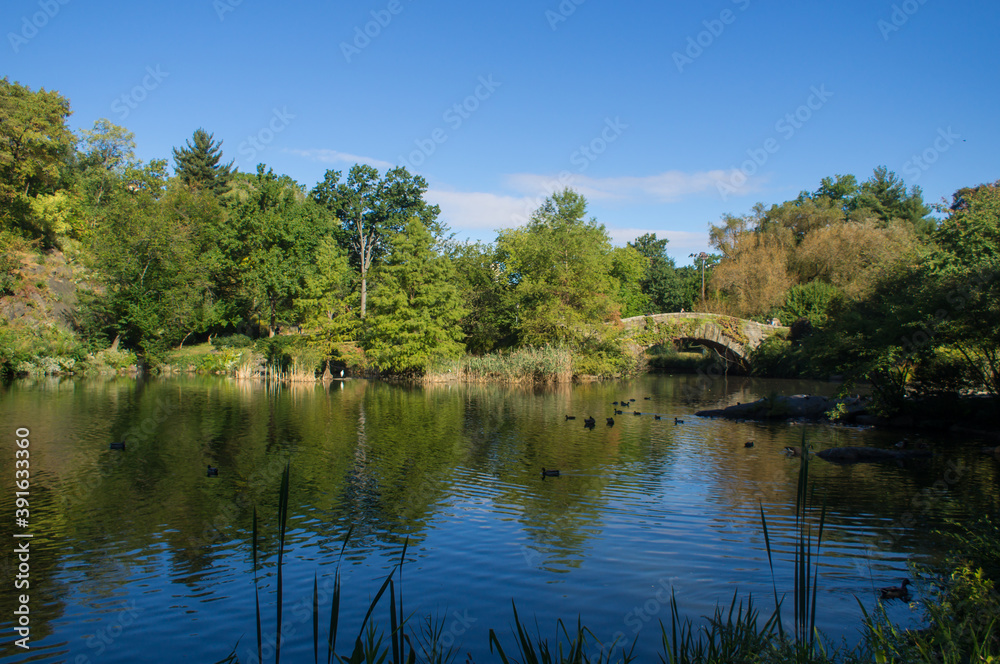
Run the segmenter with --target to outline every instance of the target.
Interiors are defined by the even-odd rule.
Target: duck
[[[120,450],[124,450],[125,448],[125,442],[111,442],[110,445],[110,449]]]
[[[755,442],[751,440],[752,441],[746,441],[744,445],[745,448],[753,448],[755,444]]]
[[[613,426],[614,424],[615,423],[613,418],[611,417],[607,417],[606,420],[608,426]]]
[[[620,405],[618,401],[615,401],[611,403],[611,405],[616,406]]]
[[[631,398],[630,397],[629,402],[633,402],[637,399],[633,398]]]
[[[207,465],[207,476],[211,477],[216,476],[218,476],[220,470],[216,467],[212,467],[209,463],[209,465]]]
[[[644,400],[651,400],[651,397],[647,396],[648,397],[644,397]]]
[[[575,420],[576,418],[576,416],[566,415],[565,418],[567,421],[570,420]]]
[[[618,415],[622,415],[624,411],[616,409],[614,412],[614,414]]]
[[[542,466],[542,477],[556,477],[560,475],[560,471],[556,469],[547,469]]]
[[[661,420],[662,418],[662,416],[658,414],[654,414],[654,419],[657,420]]]
[[[675,425],[684,423],[684,421],[676,417],[674,419],[674,423]]]
[[[584,421],[585,426],[592,426],[596,423],[596,419],[592,417],[587,417]]]
[[[802,455],[802,448],[799,446],[786,446],[783,451],[783,453],[790,457],[798,457]]]
[[[880,599],[905,599],[910,595],[906,586],[910,583],[909,579],[903,579],[900,586],[896,587],[887,587],[879,589]]]
[[[633,411],[633,415],[634,415],[638,416],[642,414],[640,411]]]

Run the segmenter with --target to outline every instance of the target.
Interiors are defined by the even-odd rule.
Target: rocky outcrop
[[[830,462],[847,464],[847,463],[870,462],[901,461],[905,460],[932,457],[932,452],[928,449],[886,449],[871,447],[837,447],[816,451],[816,456]]]
[[[695,415],[705,417],[720,417],[730,419],[769,420],[782,419],[829,420],[831,413],[837,413],[840,419],[850,420],[864,412],[868,401],[860,397],[853,397],[837,399],[813,395],[794,395],[792,396],[777,396],[761,399],[754,402],[736,405],[721,409],[699,411]]]

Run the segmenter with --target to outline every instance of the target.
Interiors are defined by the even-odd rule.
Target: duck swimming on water
[[[909,583],[909,579],[903,579],[900,586],[896,587],[891,587],[881,588],[879,591],[880,599],[904,599],[908,597],[909,593],[907,587]]]
[[[542,477],[555,477],[560,475],[560,471],[556,469],[547,469],[542,466]]]

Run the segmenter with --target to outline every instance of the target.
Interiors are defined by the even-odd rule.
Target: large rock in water
[[[759,420],[782,419],[801,419],[814,420],[827,419],[827,414],[840,404],[844,405],[844,414],[848,420],[865,410],[866,404],[859,396],[842,399],[832,399],[827,397],[812,395],[794,395],[764,398],[754,402],[736,405],[721,409],[699,411],[695,415],[706,417],[721,417],[729,419],[750,419]]]
[[[927,449],[886,449],[870,447],[837,447],[818,451],[815,455],[830,462],[841,463],[876,462],[887,461],[898,461],[916,458],[926,458],[932,456],[932,452]]]

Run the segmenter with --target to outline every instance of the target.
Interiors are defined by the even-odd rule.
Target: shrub
[[[254,342],[249,336],[242,334],[234,334],[230,335],[214,337],[211,341],[213,348],[220,349],[234,348],[238,349],[254,347]]]

